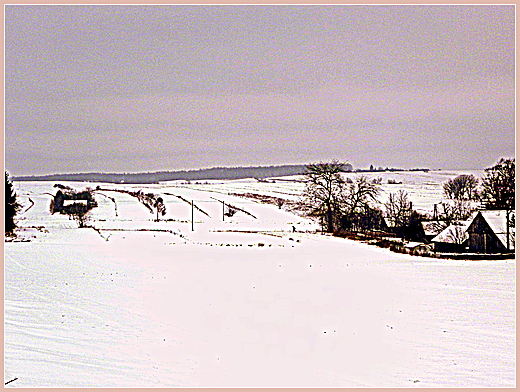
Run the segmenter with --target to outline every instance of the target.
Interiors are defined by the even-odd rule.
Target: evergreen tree
[[[10,180],[7,172],[5,172],[5,229],[5,233],[12,233],[16,226],[14,219],[16,215],[20,208],[20,205],[17,201],[17,196],[15,192],[12,184]]]

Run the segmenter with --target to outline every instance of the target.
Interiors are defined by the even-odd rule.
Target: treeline
[[[72,181],[93,182],[116,183],[147,184],[176,180],[194,181],[199,180],[228,180],[248,178],[263,178],[276,177],[305,174],[306,170],[306,165],[283,165],[279,166],[234,167],[219,167],[204,169],[181,171],[168,171],[137,173],[90,173],[58,174],[39,176],[25,176],[13,177],[14,180],[21,181]],[[352,165],[347,165],[344,171],[352,171]]]
[[[229,167],[218,167],[203,169],[176,171],[165,171],[134,173],[84,173],[56,174],[37,176],[13,176],[12,179],[18,181],[64,181],[87,182],[121,183],[142,184],[151,184],[166,181],[180,180],[189,181],[212,180],[231,180],[249,178],[261,179],[305,174],[307,165],[275,165],[273,166]],[[341,170],[345,172],[412,171],[429,171],[429,169],[421,168],[410,169],[388,168],[376,168],[372,166],[368,169],[354,169],[351,164],[346,163]]]

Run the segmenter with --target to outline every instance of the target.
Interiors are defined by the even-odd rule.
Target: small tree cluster
[[[98,205],[94,197],[93,190],[89,188],[80,191],[76,191],[69,187],[56,184],[55,187],[59,188],[59,189],[51,202],[50,209],[51,213],[53,214],[57,212],[61,214],[67,214],[69,218],[75,220],[80,228],[87,227],[87,223],[89,220],[89,212]]]
[[[410,219],[412,215],[413,210],[412,205],[408,197],[408,193],[400,189],[397,193],[390,193],[387,201],[385,204],[386,212],[386,216],[389,222],[392,227],[401,228],[406,227],[410,223]]]
[[[131,192],[130,194],[136,197],[152,214],[156,214],[156,221],[159,221],[159,215],[165,216],[166,212],[166,207],[162,198],[159,196],[152,193],[143,193],[141,190],[136,192]]]
[[[390,226],[393,232],[400,237],[412,240],[420,240],[422,232],[421,222],[423,218],[420,214],[413,209],[413,206],[406,191],[400,190],[396,193],[390,193],[387,201],[385,204],[385,215]]]
[[[479,200],[486,209],[506,209],[510,210],[514,209],[515,203],[515,160],[501,158],[495,165],[489,168],[485,169],[485,175],[479,188],[479,180],[470,174],[463,174],[449,180],[443,184],[444,194],[449,201],[446,203],[442,203],[442,217],[447,223],[451,223],[461,220],[467,220],[475,209],[474,202]]]
[[[482,182],[482,186],[481,199],[487,209],[506,209],[510,210],[515,208],[515,158],[507,159],[501,158],[495,166],[485,169],[486,174]]]
[[[98,205],[94,197],[93,190],[89,188],[81,191],[76,191],[71,188],[67,187],[57,187],[61,189],[59,189],[53,199],[51,203],[50,209],[52,214],[58,212],[64,214],[68,214],[71,206],[74,204],[72,203],[67,204],[69,205],[65,205],[65,201],[78,201],[78,204],[86,204],[88,210],[98,206]]]
[[[344,215],[340,218],[341,230],[356,231],[365,232],[373,230],[381,230],[385,228],[384,214],[381,210],[373,206],[365,205],[364,209],[359,209],[351,215]]]
[[[478,179],[474,175],[462,174],[452,179],[449,180],[443,185],[444,193],[449,199],[456,200],[474,200],[478,199],[478,191],[477,193]]]
[[[378,183],[369,181],[366,177],[360,176],[346,186],[342,196],[342,223],[341,228],[348,230],[362,231],[380,228],[382,215],[380,210],[376,209],[373,205],[377,202],[376,198],[380,192],[380,188]]]
[[[88,227],[87,222],[89,221],[89,217],[88,212],[89,214],[90,209],[87,205],[79,203],[74,203],[69,205],[66,213],[73,219],[77,222],[80,228]]]
[[[362,176],[350,181],[343,179],[340,173],[345,171],[346,165],[334,160],[330,162],[313,164],[308,165],[305,177],[306,186],[300,200],[299,205],[306,215],[320,219],[323,229],[331,233],[341,229],[345,230],[364,229],[371,227],[380,220],[379,214],[373,207],[371,203],[375,202],[380,189],[378,184],[370,181],[366,177]]]
[[[73,190],[71,187],[57,183],[53,185],[55,186],[53,187],[58,188],[64,190],[74,191]]]

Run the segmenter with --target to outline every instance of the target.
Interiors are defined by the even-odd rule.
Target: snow
[[[135,197],[115,191],[102,191],[95,196],[99,206],[93,210],[91,223],[100,231],[79,227],[66,216],[48,213],[54,183],[15,183],[21,202],[29,208],[20,216],[18,236],[31,242],[6,242],[4,253],[4,380],[18,379],[5,387],[510,387],[515,386],[515,260],[490,261],[444,260],[397,254],[367,244],[313,233],[317,224],[271,205],[262,204],[227,194],[252,192],[276,196],[298,192],[302,184],[291,182],[260,183],[255,180],[209,182],[205,184],[164,183],[153,185],[63,183],[74,188],[96,187],[154,192],[163,196],[168,211],[160,223]],[[417,196],[426,182],[445,181],[446,173],[418,173],[400,177]],[[222,222],[222,203],[212,198],[236,205],[258,218],[240,212]],[[179,195],[201,207],[210,217],[196,210],[193,232],[191,228],[191,205],[164,192]],[[430,202],[442,196],[432,188]]]

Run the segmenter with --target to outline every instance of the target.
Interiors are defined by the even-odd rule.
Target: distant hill
[[[144,184],[157,183],[162,181],[183,180],[224,180],[250,178],[264,178],[296,175],[305,173],[305,169],[306,165],[283,165],[279,166],[236,167],[218,167],[205,169],[182,171],[168,171],[137,173],[85,173],[63,174],[56,174],[40,176],[25,176],[11,177],[16,181],[70,181],[93,182],[118,183]],[[352,166],[348,163],[345,167],[346,171],[352,171]]]

